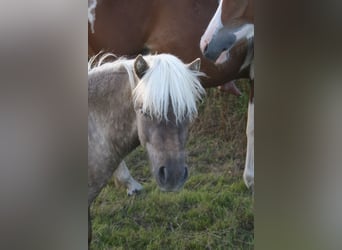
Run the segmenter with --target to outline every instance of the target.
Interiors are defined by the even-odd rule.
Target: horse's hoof
[[[134,190],[127,190],[127,195],[130,196],[134,195],[139,194],[142,189],[138,189],[140,190],[136,189]]]
[[[142,185],[137,182],[135,182],[134,185],[127,189],[127,195],[130,196],[137,194],[143,189]]]
[[[141,190],[127,190],[127,194],[128,196],[132,196],[140,193]]]

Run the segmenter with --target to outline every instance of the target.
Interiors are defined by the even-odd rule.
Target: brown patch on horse
[[[107,0],[103,0],[96,6],[96,11],[95,34],[92,33],[89,25],[88,40],[88,53],[95,54],[102,50],[109,51],[119,56],[125,55],[133,57],[147,50],[151,53],[170,53],[180,58],[183,62],[188,63],[197,58],[201,58],[201,71],[205,73],[208,77],[201,77],[201,84],[205,87],[215,87],[232,80],[244,77],[248,77],[248,73],[239,71],[245,59],[245,53],[235,53],[234,60],[230,61],[227,67],[216,66],[213,62],[203,57],[199,47],[199,41],[205,29],[216,9],[218,4],[216,0],[197,1],[181,0],[164,1],[144,0],[117,1]],[[233,56],[234,51],[230,52]]]

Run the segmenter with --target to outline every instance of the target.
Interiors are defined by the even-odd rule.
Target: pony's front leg
[[[115,182],[116,185],[124,185],[127,189],[127,193],[128,195],[132,195],[143,189],[142,185],[139,183],[131,176],[126,164],[125,161],[122,161],[119,166],[114,172]]]
[[[254,186],[254,101],[250,101],[248,107],[247,130],[246,128],[247,142],[247,149],[245,167],[243,175],[243,178],[245,183],[248,188],[252,188],[253,192]]]
[[[91,240],[92,240],[92,227],[91,223],[90,210],[90,206],[88,206],[88,248],[89,248]]]

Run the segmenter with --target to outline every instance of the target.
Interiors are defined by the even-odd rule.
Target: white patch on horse
[[[254,45],[250,45],[252,46],[248,46],[247,53],[247,54],[245,58],[244,62],[240,68],[240,72],[249,66],[250,66],[250,79],[254,79],[254,62],[253,64],[254,58]],[[248,43],[253,43],[253,41],[249,41]]]
[[[250,39],[254,37],[254,25],[252,24],[244,24],[246,25],[242,25],[240,29],[237,30],[234,34],[236,37],[236,41],[240,41],[242,39],[247,38],[245,39]]]
[[[214,33],[218,31],[219,29],[223,27],[222,20],[221,22],[222,5],[222,1],[220,1],[218,7],[205,32],[202,36],[200,41],[200,45],[201,51],[205,51],[205,47],[210,43],[210,38],[214,37]]]
[[[88,22],[89,22],[91,26],[91,30],[93,34],[95,32],[94,30],[95,14],[95,9],[97,5],[97,0],[88,0]]]
[[[248,110],[247,127],[246,131],[247,139],[247,150],[245,166],[243,177],[245,183],[248,188],[252,187],[253,189],[254,185],[254,101],[250,102],[249,101]]]
[[[254,57],[254,25],[250,24],[247,25],[252,25],[252,27],[245,27],[244,31],[240,30],[239,36],[241,36],[245,35],[246,36],[241,38],[247,38],[248,45],[247,54],[243,64],[242,65],[240,69],[240,71],[251,65],[250,70],[250,78],[253,79],[254,79],[254,65],[253,61]]]
[[[114,172],[115,182],[118,185],[124,185],[127,189],[127,193],[128,195],[132,195],[143,189],[142,185],[139,183],[131,176],[126,164],[125,161],[122,161],[119,166]]]

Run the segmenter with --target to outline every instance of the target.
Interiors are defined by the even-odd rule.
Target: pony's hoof
[[[130,196],[134,195],[139,193],[143,188],[140,183],[135,182],[134,185],[133,185],[127,189],[127,195]]]

